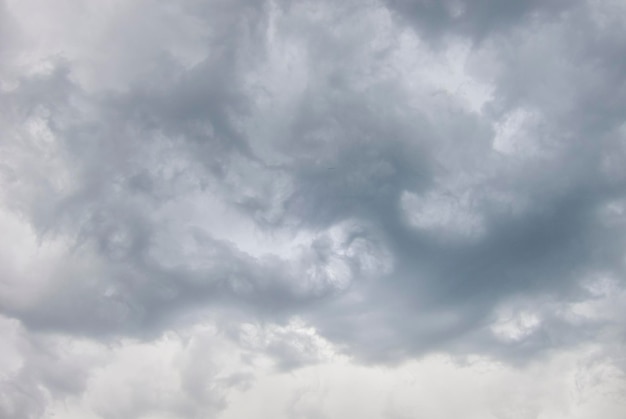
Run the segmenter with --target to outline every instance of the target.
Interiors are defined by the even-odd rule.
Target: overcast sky
[[[619,0],[0,0],[0,417],[8,419],[48,418],[77,419],[335,419],[451,419],[624,419],[626,395],[626,2]]]

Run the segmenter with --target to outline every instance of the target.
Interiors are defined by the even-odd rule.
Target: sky
[[[366,419],[566,419],[624,419],[626,399],[626,2],[617,0],[0,0],[0,417],[8,419],[52,418],[73,419],[328,419],[354,417]]]

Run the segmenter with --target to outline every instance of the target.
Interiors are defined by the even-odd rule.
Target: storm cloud
[[[315,388],[316,373],[337,384],[353,375],[373,384],[358,391],[389,392],[375,417],[411,417],[430,410],[432,417],[450,417],[454,412],[398,400],[403,374],[478,374],[475,359],[502,369],[482,381],[494,394],[500,382],[532,388],[532,377],[566,366],[578,369],[577,382],[600,382],[613,395],[624,389],[626,220],[626,7],[620,1],[251,1],[78,1],[2,0],[0,6],[0,326],[1,415],[8,418],[71,417],[117,418],[250,417],[240,406],[285,391],[287,372],[303,386],[285,399],[283,411],[262,410],[272,417],[317,418],[358,415],[359,405],[348,396],[342,403],[333,384]],[[529,418],[544,412],[587,418],[585,407],[553,406],[563,397],[546,388],[541,397],[530,393],[504,407],[491,398],[472,404],[476,417]],[[605,418],[618,418],[623,396],[597,402]],[[471,385],[452,390],[461,404]],[[596,387],[580,385],[588,400]],[[453,370],[438,357],[450,357]]]

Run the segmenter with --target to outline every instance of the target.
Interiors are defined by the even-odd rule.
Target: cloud
[[[402,19],[410,23],[421,35],[430,39],[439,39],[452,34],[465,36],[474,41],[481,41],[508,31],[513,28],[523,26],[532,20],[549,19],[570,8],[575,7],[578,2],[567,2],[559,0],[519,2],[511,1],[497,1],[487,0],[476,2],[470,2],[463,0],[456,0],[436,2],[417,0],[388,0],[384,3]]]
[[[7,0],[0,4],[0,225],[6,239],[0,246],[0,307],[7,336],[28,349],[22,356],[24,366],[6,376],[23,388],[2,405],[6,415],[42,417],[59,399],[80,398],[83,411],[96,417],[217,415],[227,412],[229,389],[244,381],[249,388],[260,373],[245,360],[260,357],[278,372],[332,362],[343,355],[364,366],[400,364],[441,352],[462,360],[473,354],[519,367],[596,342],[611,355],[623,350],[624,325],[619,307],[624,290],[625,134],[624,7],[613,1],[477,2],[374,1],[370,2],[208,1],[63,2],[57,5]],[[291,399],[291,417],[324,416],[304,390]],[[82,344],[97,355],[84,358],[66,349],[39,350],[35,340]],[[214,370],[223,352],[240,354],[227,378]],[[215,340],[223,343],[206,356],[206,368],[194,365]],[[134,386],[109,392],[106,388],[135,380]],[[163,364],[144,379],[140,368]],[[58,360],[59,372],[42,367],[52,359]],[[516,418],[503,407],[497,415]],[[539,413],[531,405],[522,417]]]

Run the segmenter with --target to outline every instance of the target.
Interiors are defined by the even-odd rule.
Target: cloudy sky
[[[142,419],[307,419],[364,418],[624,419],[626,399],[626,2],[617,0],[0,0],[0,418]]]

